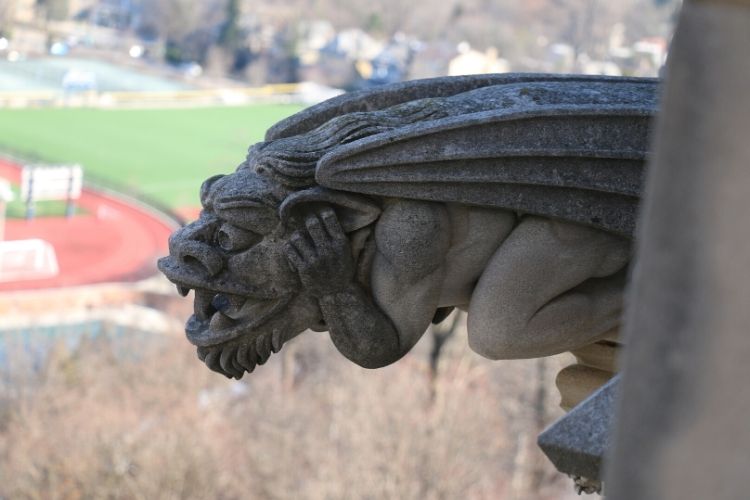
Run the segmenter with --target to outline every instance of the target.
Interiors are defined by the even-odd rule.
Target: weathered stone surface
[[[532,82],[590,82],[592,77],[587,75],[573,75],[508,73],[467,76],[443,77],[405,82],[381,87],[376,89],[351,92],[313,106],[279,122],[268,130],[265,140],[270,141],[310,132],[335,117],[350,113],[380,110],[410,101],[430,97],[448,97],[484,87],[506,84]],[[641,78],[597,77],[598,81],[643,83],[650,80]]]
[[[586,76],[500,75],[412,82],[368,93],[346,96],[301,113],[270,130],[267,141],[251,147],[246,160],[233,174],[208,179],[202,189],[203,212],[199,220],[174,234],[170,242],[170,256],[160,260],[160,268],[184,292],[195,288],[195,313],[186,326],[188,337],[210,368],[236,378],[260,365],[288,339],[307,329],[327,330],[340,353],[362,366],[374,368],[394,362],[408,352],[444,307],[468,309],[469,345],[492,360],[544,356],[587,345],[617,327],[645,156],[650,120],[656,108],[656,81]]]
[[[595,481],[601,481],[603,474],[602,465],[604,457],[609,445],[611,428],[613,420],[616,389],[619,381],[619,375],[608,382],[567,414],[555,422],[538,437],[538,445],[558,470],[574,477],[582,477]]]
[[[625,323],[624,375],[612,457],[605,482],[608,498],[615,500],[748,499],[748,472],[750,468],[750,335],[750,167],[750,57],[750,8],[723,2],[686,2],[675,34],[667,70],[663,110],[657,132],[655,156],[649,175],[638,252]]]

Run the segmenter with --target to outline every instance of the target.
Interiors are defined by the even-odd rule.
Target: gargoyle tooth
[[[212,292],[200,289],[195,289],[194,306],[194,313],[197,318],[201,320],[209,320],[216,310],[211,303],[215,294]]]
[[[179,294],[183,297],[187,296],[191,289],[189,287],[182,285],[176,285],[177,290]]]

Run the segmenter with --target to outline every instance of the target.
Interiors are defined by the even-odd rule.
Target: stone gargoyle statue
[[[411,349],[432,323],[440,321],[455,307],[468,311],[468,339],[471,349],[490,359],[542,357],[590,344],[618,326],[652,118],[657,108],[657,80],[584,76],[511,74],[445,78],[410,82],[341,96],[296,114],[269,129],[265,141],[251,147],[245,160],[234,173],[209,178],[200,189],[203,208],[199,219],[177,231],[170,239],[170,255],[159,260],[159,267],[183,295],[194,289],[194,312],[185,325],[187,336],[208,368],[238,379],[303,331],[328,331],[338,351],[356,364],[373,369],[395,362]]]

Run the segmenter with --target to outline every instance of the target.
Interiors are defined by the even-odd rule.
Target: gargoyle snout
[[[224,267],[224,259],[221,253],[210,245],[214,233],[219,224],[218,220],[210,218],[202,218],[176,231],[169,239],[169,245],[170,255],[177,260],[180,264],[212,277],[221,272]]]
[[[224,267],[224,260],[221,254],[205,243],[193,240],[188,240],[180,242],[174,246],[173,255],[179,259],[180,263],[194,268],[198,268],[203,272],[207,273],[209,277],[213,277],[220,273]]]

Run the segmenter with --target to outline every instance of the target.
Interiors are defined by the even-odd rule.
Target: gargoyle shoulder
[[[445,205],[441,203],[409,200],[393,200],[388,202],[376,226],[375,239],[378,252],[385,258],[404,279],[419,279],[431,273],[444,263],[450,244],[450,219]]]

